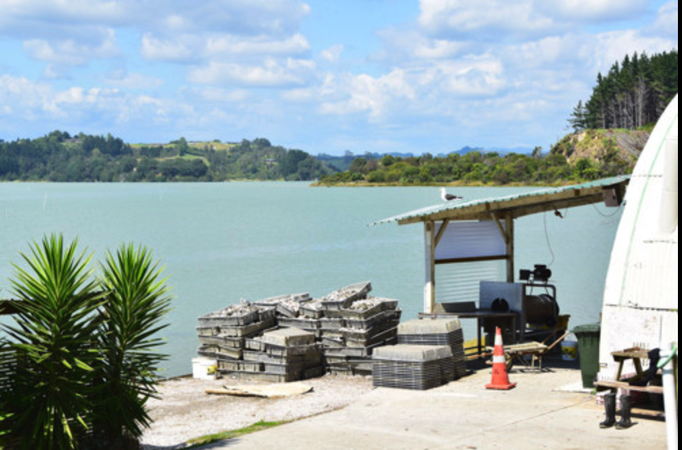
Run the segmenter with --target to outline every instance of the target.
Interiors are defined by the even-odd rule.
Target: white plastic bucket
[[[562,359],[565,361],[573,361],[577,360],[578,354],[578,341],[562,341]]]
[[[196,358],[192,360],[193,370],[193,378],[197,379],[208,380],[215,380],[217,369],[217,361],[206,358]]]

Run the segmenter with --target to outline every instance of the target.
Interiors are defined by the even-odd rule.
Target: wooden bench
[[[612,355],[615,361],[619,363],[616,381],[596,381],[595,386],[598,391],[602,391],[609,390],[615,393],[620,389],[636,392],[640,392],[648,394],[661,395],[665,394],[663,386],[641,386],[631,385],[630,382],[644,379],[645,375],[642,365],[642,359],[649,359],[649,350],[638,348],[625,349],[627,350],[613,352]],[[626,380],[622,380],[624,365],[628,360],[632,360],[636,370],[636,377]],[[633,409],[633,413],[653,418],[665,418],[665,414],[660,411],[655,411],[639,408]]]
[[[603,388],[597,390],[609,390],[616,391],[619,389],[646,393],[651,394],[663,395],[664,391],[663,387],[659,386],[633,386],[628,383],[630,382],[618,381],[597,381],[594,385],[598,388]]]

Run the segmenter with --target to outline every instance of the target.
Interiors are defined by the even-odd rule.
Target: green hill
[[[106,137],[81,134],[73,137],[66,133],[56,131],[44,137],[32,140],[24,139],[8,142],[0,141],[0,181],[106,182],[163,182],[186,181],[216,182],[234,180],[274,180],[311,181],[335,171],[302,150],[291,150],[278,146],[274,146],[266,139],[245,140],[240,143],[200,142],[189,143],[183,138],[168,144],[142,144],[130,145],[110,135]]]
[[[543,154],[542,149],[537,147],[532,154],[505,154],[475,151],[439,157],[428,155],[404,158],[387,155],[380,159],[357,158],[352,162],[348,171],[321,177],[320,185],[446,185],[553,185],[587,181],[631,173],[650,135],[648,131],[610,130],[590,130],[568,135],[553,147],[549,154]]]

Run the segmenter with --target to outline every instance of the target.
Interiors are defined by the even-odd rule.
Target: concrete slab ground
[[[484,386],[491,381],[491,370],[486,368],[467,378],[430,391],[422,392],[378,388],[345,409],[228,441],[209,445],[203,449],[264,450],[299,448],[338,450],[429,450],[452,449],[475,450],[501,449],[508,450],[550,449],[576,450],[580,449],[619,450],[665,449],[665,422],[636,418],[634,426],[628,430],[601,430],[598,425],[603,419],[603,409],[588,392],[566,392],[565,386],[577,385],[582,376],[576,368],[555,367],[544,373],[525,373],[515,370],[510,373],[511,381],[518,383],[515,390],[504,392],[486,390]]]

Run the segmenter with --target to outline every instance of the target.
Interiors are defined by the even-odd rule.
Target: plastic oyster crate
[[[214,326],[218,327],[233,326],[246,326],[258,321],[259,319],[259,313],[258,309],[248,304],[244,304],[240,305],[236,305],[225,308],[219,311],[210,313],[199,317],[199,322],[201,327],[209,327]]]
[[[319,320],[299,318],[289,318],[279,317],[278,323],[281,327],[292,328],[310,331],[316,331],[320,328],[320,324]]]
[[[290,328],[284,328],[275,331],[264,333],[261,340],[267,345],[269,344],[284,347],[289,347],[309,345],[315,344],[315,335],[302,329]]]
[[[203,336],[199,335],[198,338],[201,344],[213,345],[229,347],[234,348],[241,349],[245,347],[245,342],[243,338],[233,338],[225,336]]]
[[[221,327],[221,334],[230,337],[236,337],[251,338],[256,336],[262,332],[271,328],[276,325],[275,319],[274,319],[254,323],[244,326],[237,326]]]
[[[357,300],[366,298],[367,294],[371,291],[372,287],[370,282],[362,282],[339,289],[329,294],[322,299],[322,305],[325,310],[336,310],[347,309]]]
[[[311,319],[320,319],[325,317],[325,312],[321,300],[317,299],[312,301],[301,304],[300,311],[300,316]]]

